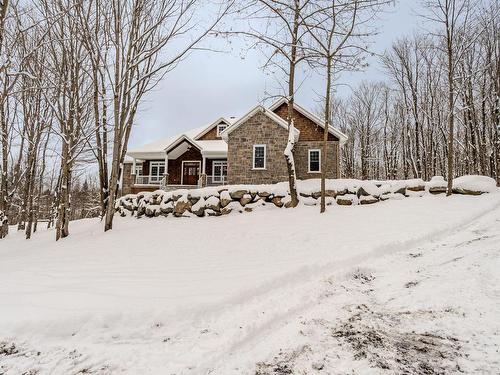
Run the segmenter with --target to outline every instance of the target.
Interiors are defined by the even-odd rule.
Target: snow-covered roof
[[[183,136],[187,136],[190,140],[197,136],[200,132],[204,130],[206,126],[202,126],[177,135],[155,141],[130,150],[126,153],[133,158],[142,158],[146,159],[151,158],[156,158],[161,159],[165,157],[165,149],[166,149],[181,138]]]
[[[311,112],[302,107],[295,102],[294,103],[294,108],[300,113],[309,119],[322,128],[324,128],[324,120],[319,117]],[[330,123],[329,129],[329,133],[333,134],[338,138],[341,145],[343,145],[348,139],[347,135],[346,135],[338,129],[333,127]],[[283,97],[272,104],[269,108],[272,111],[276,110],[280,106],[285,103],[288,103],[287,99]]]
[[[224,122],[231,126],[236,120],[235,116],[226,118],[221,117],[216,121],[208,125],[196,128],[183,133],[146,144],[137,148],[132,149],[127,152],[127,155],[132,158],[138,158],[149,159],[153,158],[164,159],[166,151],[173,151],[184,142],[190,143],[199,149],[201,153],[214,157],[226,157],[227,153],[227,143],[222,140],[195,140],[203,135],[220,122]],[[172,154],[173,158],[177,155]]]
[[[285,97],[273,103],[268,109],[261,105],[257,105],[241,118],[232,117],[221,117],[215,121],[207,125],[200,127],[166,138],[151,142],[136,148],[131,149],[127,152],[127,156],[138,159],[164,159],[166,150],[171,149],[173,152],[177,146],[182,146],[175,155],[170,155],[173,157],[190,143],[199,149],[202,154],[214,157],[225,157],[227,154],[227,135],[238,127],[253,115],[260,111],[269,117],[279,125],[287,129],[288,125],[284,119],[274,113],[274,110],[287,101]],[[222,140],[197,140],[216,126],[222,122],[229,125],[221,134]],[[324,126],[323,120],[317,116],[295,103],[294,104],[295,109],[308,118],[320,127]],[[348,140],[347,136],[337,129],[329,125],[329,132],[339,138],[341,146]],[[300,133],[297,129],[296,136]]]

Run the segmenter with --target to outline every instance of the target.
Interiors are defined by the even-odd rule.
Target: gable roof
[[[294,109],[315,123],[315,124],[324,129],[324,120],[299,105],[294,101]],[[328,132],[334,135],[339,139],[340,145],[343,145],[348,139],[347,135],[342,132],[330,124],[328,128]],[[288,99],[283,97],[272,104],[269,108],[273,112],[279,107],[284,104],[288,104]]]
[[[219,124],[224,123],[229,126],[233,124],[236,120],[236,119],[232,117],[230,118],[221,117],[206,127],[198,134],[194,137],[194,140],[197,140],[207,133]]]
[[[278,124],[280,126],[287,130],[288,130],[288,123],[282,118],[273,112],[261,105],[258,105],[252,109],[243,116],[237,121],[233,124],[227,128],[221,133],[221,137],[227,142],[229,134],[235,130],[249,119],[259,112],[262,113]],[[300,132],[298,129],[295,129],[295,135],[296,141]]]

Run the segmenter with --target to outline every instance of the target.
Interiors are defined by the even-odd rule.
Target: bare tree
[[[366,51],[366,45],[367,39],[375,34],[375,30],[371,30],[371,25],[376,15],[387,1],[379,0],[332,0],[328,1],[314,1],[311,6],[310,15],[304,19],[304,23],[314,43],[309,46],[310,52],[310,59],[321,65],[324,69],[326,79],[323,116],[324,120],[322,169],[321,182],[321,196],[320,213],[324,212],[326,208],[325,199],[325,183],[327,171],[328,151],[328,137],[331,120],[331,111],[332,77],[339,74],[345,70],[355,70],[363,67],[363,55]]]
[[[309,16],[310,5],[313,0],[287,0],[283,1],[261,0],[255,0],[243,7],[243,18],[248,21],[247,29],[230,33],[240,36],[245,36],[254,41],[253,47],[262,47],[266,56],[265,69],[278,71],[285,77],[286,85],[282,86],[283,95],[287,100],[287,112],[288,134],[287,146],[284,151],[284,155],[287,167],[290,194],[291,198],[289,206],[294,208],[299,204],[296,183],[296,174],[293,153],[295,140],[294,111],[294,100],[297,89],[297,81],[296,68],[308,59],[308,52],[305,46],[305,40],[308,32],[305,23]]]
[[[457,66],[460,59],[465,51],[469,46],[469,42],[466,38],[466,29],[469,23],[469,18],[471,14],[471,2],[468,0],[425,0],[424,5],[430,13],[426,18],[440,25],[442,29],[435,34],[442,40],[443,50],[446,55],[447,64],[448,94],[448,112],[447,116],[448,128],[448,142],[447,175],[448,182],[447,191],[447,195],[452,195],[452,183],[454,175],[454,135],[455,115],[454,110],[456,98],[455,91]]]
[[[221,4],[213,20],[207,24],[201,23],[197,16],[201,10],[197,0],[173,0],[167,1],[135,0],[131,1],[113,0],[108,3],[111,7],[109,29],[107,37],[113,47],[110,56],[112,64],[106,65],[112,99],[113,137],[113,150],[109,183],[109,203],[106,210],[105,231],[112,229],[114,210],[114,203],[118,193],[118,188],[130,133],[141,100],[146,92],[152,89],[167,73],[171,72],[188,53],[196,48],[199,44],[232,8],[234,0]],[[193,36],[187,40],[183,37],[188,33]]]

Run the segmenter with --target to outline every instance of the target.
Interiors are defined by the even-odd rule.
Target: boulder
[[[232,201],[232,202],[220,210],[221,214],[225,215],[230,213],[234,210],[241,212],[243,211],[243,208],[239,202],[240,201]]]
[[[195,196],[188,196],[188,198],[191,204],[194,205],[199,201],[201,197]]]
[[[163,215],[166,216],[174,211],[174,204],[171,200],[167,202],[162,202],[160,205],[160,210]]]
[[[227,191],[222,191],[220,194],[220,205],[222,208],[225,207],[232,202],[232,199],[228,191],[226,190]]]
[[[243,190],[242,189],[238,190],[229,192],[230,196],[233,200],[240,200],[245,194],[249,194],[248,190]]]
[[[341,195],[347,193],[347,189],[341,190],[343,191],[339,191],[328,189],[326,189],[325,192],[325,197],[330,197],[334,198],[338,195]],[[321,191],[317,191],[319,192],[313,192],[311,196],[316,199],[320,198],[321,196]]]
[[[380,189],[374,183],[368,182],[363,182],[356,192],[357,197],[368,196],[378,197],[380,194]]]
[[[379,199],[370,195],[368,196],[362,196],[359,201],[361,205],[364,205],[376,203],[380,200]]]
[[[151,217],[157,217],[159,216],[161,212],[160,209],[160,205],[148,205],[146,208],[146,216]]]
[[[406,190],[409,191],[415,191],[413,192],[421,191],[425,191],[425,183],[422,179],[418,178],[414,179],[406,180]]]
[[[429,193],[434,194],[432,195],[442,194],[447,192],[447,188],[445,185],[444,187],[438,186],[432,186],[434,187],[429,187]]]
[[[191,210],[192,213],[199,217],[203,217],[205,213],[206,203],[205,199],[201,198],[196,202],[196,203],[192,205]]]
[[[185,212],[190,210],[191,208],[191,204],[189,200],[187,198],[185,199],[180,198],[175,202],[173,211],[174,215],[178,217],[183,215],[184,213]]]
[[[240,203],[243,207],[244,206],[253,201],[253,197],[249,194],[244,194],[240,199]]]
[[[358,203],[358,199],[357,195],[353,194],[345,194],[347,195],[337,196],[336,200],[337,204],[342,205],[355,205]]]
[[[206,209],[205,212],[209,216],[220,216],[222,215],[220,211],[215,211],[210,209]]]
[[[261,191],[257,193],[259,194],[258,195],[262,198],[266,198],[270,196],[272,194],[265,191]]]
[[[452,192],[456,194],[473,195],[480,195],[484,193],[490,193],[497,192],[498,188],[494,179],[486,176],[472,175],[465,175],[467,176],[458,177],[453,180],[453,187]]]
[[[273,197],[272,200],[271,200],[274,205],[280,208],[283,207],[284,203],[282,202],[282,198],[280,197]]]
[[[219,211],[220,209],[220,200],[218,197],[212,196],[205,201],[205,207],[208,209],[215,211]]]

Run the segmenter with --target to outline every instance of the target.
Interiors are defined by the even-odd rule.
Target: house
[[[283,98],[267,108],[261,105],[257,105],[239,119],[232,117],[221,117],[207,126],[189,131],[177,136],[157,141],[128,151],[128,159],[125,164],[122,183],[123,194],[151,191],[161,188],[167,190],[229,184],[260,184],[281,182],[288,180],[287,167],[283,153],[288,139],[287,120],[287,101]],[[318,178],[321,172],[321,159],[326,158],[327,178],[337,178],[339,174],[339,157],[341,145],[346,142],[347,137],[333,126],[329,127],[327,155],[323,155],[323,120],[297,104],[294,104],[295,146],[293,152],[298,179]]]

